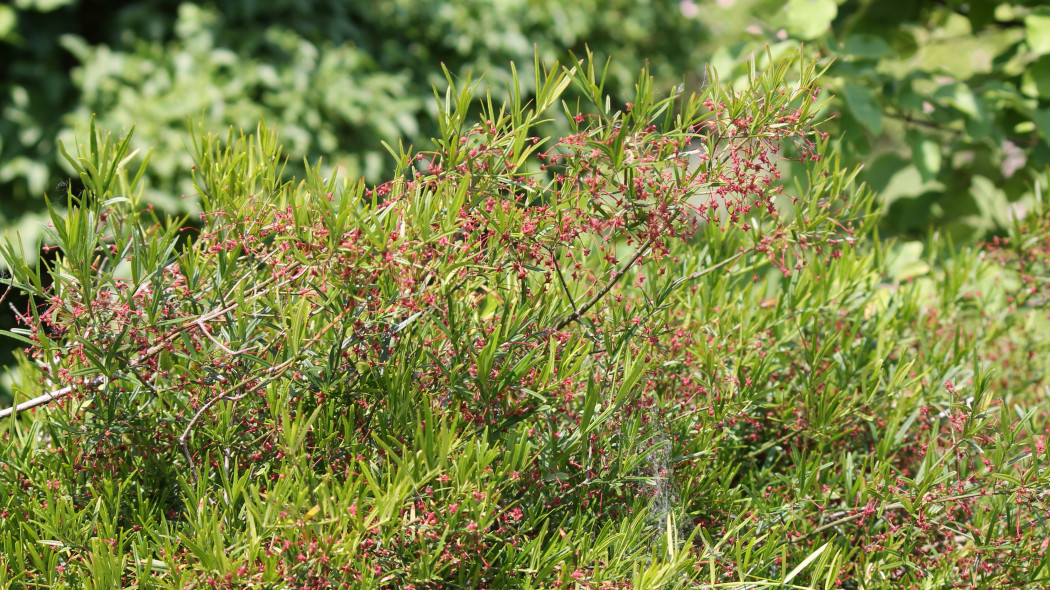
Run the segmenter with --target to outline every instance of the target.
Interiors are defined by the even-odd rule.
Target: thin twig
[[[819,527],[796,540],[802,540],[819,534],[827,530],[866,516],[863,508],[858,508],[854,514],[847,515]],[[924,502],[928,504],[940,504],[963,500],[982,496],[983,495],[996,495],[993,493],[984,493],[977,491],[941,498],[935,498]],[[906,508],[904,504],[900,502],[894,502],[881,507],[881,511],[884,512]],[[868,512],[867,516],[872,515]],[[916,506],[920,506],[917,502]]]
[[[49,392],[11,407],[0,410],[0,420],[14,414],[28,410],[38,406],[47,404],[66,396],[76,389],[76,386],[68,386],[56,391]],[[103,377],[96,377],[83,385],[95,387],[101,385],[105,381]]]
[[[626,273],[642,256],[646,254],[655,242],[660,238],[662,234],[658,232],[654,232],[654,234],[643,247],[639,248],[632,258],[619,270],[605,286],[580,308],[570,314],[559,322],[555,327],[555,331],[560,331],[572,322],[577,321],[591,308],[604,298],[607,293],[613,288]],[[672,217],[668,220],[667,227],[670,228],[677,217],[680,213],[682,209],[678,209]]]
[[[0,303],[2,303],[6,298],[10,292],[13,286],[13,284],[12,283],[8,283],[7,290],[6,288],[4,292],[0,297]]]
[[[570,314],[558,323],[554,329],[561,330],[572,322],[577,321],[591,308],[599,302],[619,281],[624,275],[649,249],[658,237],[654,235],[644,247],[640,248],[628,262],[619,270],[605,286],[579,309]]]
[[[802,540],[819,534],[825,531],[850,522],[859,518],[866,516],[863,508],[859,508],[855,513],[838,519],[821,526],[806,534],[798,540]],[[900,509],[905,507],[902,503],[896,502],[881,507],[883,512]],[[871,517],[871,514],[866,515]]]
[[[243,387],[259,375],[244,378],[239,382],[208,400],[195,414],[178,439],[181,447],[191,469],[194,482],[199,476],[187,443],[190,433],[205,412],[220,401],[224,400],[234,402],[238,401],[252,392],[256,391],[274,381],[300,357],[297,355],[279,364],[265,369],[270,374],[249,390],[235,396],[229,394]],[[304,342],[303,346],[309,346],[315,343],[337,323],[341,320],[350,312],[350,308],[346,308],[325,326],[314,336]]]
[[[217,403],[224,400],[235,402],[241,399],[253,391],[260,389],[274,380],[298,358],[294,357],[282,363],[269,368],[267,371],[274,373],[260,381],[255,387],[237,396],[229,396],[231,392],[242,387],[258,376],[247,377],[228,389],[215,396],[203,405],[194,416],[178,439],[184,454],[191,468],[194,482],[198,479],[198,474],[187,444],[187,440],[190,432],[205,412]]]
[[[206,337],[217,346],[230,355],[233,356],[258,348],[258,345],[246,347],[236,351],[231,350],[214,337],[207,328],[205,323],[202,320],[198,319],[195,323]]]
[[[714,265],[691,274],[683,279],[683,282],[698,279],[712,272],[737,260],[743,256],[745,252],[738,252],[738,253]]]
[[[580,314],[576,306],[575,301],[570,292],[565,281],[560,268],[560,264],[558,262],[554,251],[552,249],[551,254],[551,258],[558,276],[561,285],[572,307],[575,314]]]
[[[920,126],[959,137],[963,136],[966,133],[962,130],[949,128],[934,121],[919,118],[902,111],[898,111],[894,112],[886,111],[886,115],[904,122]]]
[[[163,350],[185,330],[195,325],[211,320],[237,308],[240,303],[234,303],[225,307],[208,312],[196,318],[188,320],[167,334],[156,344],[148,349],[134,361],[128,364],[128,368],[135,368],[143,364],[145,360],[157,354]],[[17,413],[56,401],[74,392],[75,386],[68,386],[53,392],[49,392],[11,407],[0,410],[0,419],[6,418]],[[270,290],[262,291],[257,290],[273,279],[269,279],[255,288],[256,292],[243,300],[246,303],[260,297]],[[104,378],[99,376],[84,384],[95,387],[105,382]],[[279,288],[295,279],[289,278],[271,288]]]

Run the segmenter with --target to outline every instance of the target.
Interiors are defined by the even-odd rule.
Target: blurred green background
[[[379,141],[427,147],[437,121],[433,88],[445,88],[442,63],[457,77],[483,73],[497,101],[513,60],[528,85],[535,51],[546,63],[590,50],[611,59],[606,92],[625,98],[645,61],[665,89],[682,83],[687,91],[704,84],[709,63],[727,81],[746,74],[749,56],[781,55],[804,47],[831,64],[823,83],[835,98],[827,127],[848,164],[865,164],[863,178],[881,194],[883,233],[922,236],[933,227],[959,240],[981,240],[996,232],[1035,197],[1034,175],[1050,163],[1050,10],[1043,1],[785,0],[377,0],[216,0],[212,2],[69,0],[16,0],[0,7],[0,232],[23,243],[28,257],[36,256],[46,194],[64,200],[67,171],[56,148],[59,138],[70,148],[95,113],[100,127],[119,133],[135,125],[135,147],[152,150],[148,199],[163,212],[187,213],[191,162],[186,145],[190,116],[216,132],[232,126],[253,130],[261,119],[278,130],[290,160],[289,175],[322,156],[326,169],[378,183],[392,163]],[[27,302],[10,297],[0,310],[0,330],[15,326],[9,302],[23,310]],[[12,342],[1,342],[0,364],[10,364]]]

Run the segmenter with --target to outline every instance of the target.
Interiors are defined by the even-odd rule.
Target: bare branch
[[[235,402],[267,385],[275,380],[298,359],[297,355],[279,364],[269,367],[264,371],[270,373],[252,388],[238,395],[230,396],[231,393],[240,389],[259,376],[259,375],[244,378],[238,383],[214,396],[201,407],[187,425],[178,440],[185,456],[191,468],[194,482],[198,477],[198,473],[189,450],[188,440],[191,432],[205,412],[220,401],[228,401]],[[346,316],[350,312],[350,308],[346,308],[312,337],[304,342],[303,346],[309,346],[319,341],[321,337]]]
[[[12,415],[43,405],[47,404],[67,396],[75,390],[77,386],[68,386],[56,391],[49,392],[11,407],[0,410],[0,419],[6,418]],[[86,386],[97,387],[103,384],[106,380],[102,377],[97,377],[84,384]]]
[[[208,312],[196,318],[190,319],[167,334],[156,344],[148,349],[127,367],[133,369],[143,364],[145,360],[157,354],[166,348],[183,331],[195,325],[201,326],[206,336],[222,348],[228,352],[233,352],[212,338],[202,324],[237,308],[239,303],[235,303],[228,306]],[[71,386],[47,393],[12,407],[0,410],[0,419],[6,418],[17,413],[53,402],[71,393],[75,387]],[[268,279],[253,289],[257,292],[245,298],[243,302],[248,302],[260,297],[274,288],[279,288],[291,282],[296,277],[292,277],[285,280],[272,287],[262,290],[273,278]],[[98,386],[106,380],[100,376],[89,381],[87,385]],[[245,352],[249,348],[238,352]],[[296,262],[292,266],[300,264]]]

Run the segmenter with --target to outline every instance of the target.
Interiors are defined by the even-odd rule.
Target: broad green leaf
[[[981,108],[975,95],[970,87],[963,83],[953,83],[955,84],[946,85],[935,92],[934,97],[943,99],[946,103],[970,117],[978,119],[981,115]]]
[[[18,19],[14,9],[9,6],[0,6],[0,42],[7,40],[16,29]]]
[[[1024,18],[1025,30],[1025,40],[1030,50],[1037,55],[1044,55],[1050,53],[1050,15],[1042,14],[1029,14]]]
[[[982,218],[991,226],[995,224],[1006,227],[1011,222],[1008,217],[1009,205],[1004,191],[990,179],[984,176],[973,176],[970,193],[980,210]]]
[[[22,0],[18,3],[20,8],[27,8],[42,12],[50,12],[67,5],[74,3],[77,0]]]
[[[837,3],[833,0],[789,0],[786,6],[787,16],[786,28],[793,37],[805,40],[814,39],[825,34],[830,27],[831,23],[837,15]]]
[[[929,264],[922,259],[923,245],[919,242],[907,242],[901,246],[896,256],[888,266],[887,275],[897,281],[907,281],[926,274],[931,270]]]
[[[894,172],[885,188],[879,194],[881,200],[888,205],[898,200],[910,197],[917,197],[929,191],[942,189],[944,185],[936,181],[924,182],[922,175],[915,165],[909,165]]]
[[[852,115],[873,134],[877,135],[881,133],[883,121],[882,110],[874,94],[869,88],[853,83],[848,83],[843,89],[845,101]]]
[[[1026,95],[1043,99],[1050,99],[1050,55],[1044,55],[1026,69],[1022,78],[1022,92]]]
[[[908,142],[912,151],[912,160],[925,183],[935,179],[941,168],[942,160],[940,144],[915,129],[908,132]]]
[[[1031,115],[1034,123],[1034,127],[1045,142],[1050,143],[1050,109],[1035,109]]]
[[[875,35],[862,33],[850,35],[842,45],[841,52],[855,59],[857,58],[873,60],[877,60],[888,54],[892,51],[892,48],[882,37]]]

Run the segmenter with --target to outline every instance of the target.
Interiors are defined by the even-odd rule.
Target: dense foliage
[[[841,142],[840,150],[849,163],[867,164],[861,178],[876,190],[887,212],[882,226],[897,233],[922,234],[932,224],[961,239],[980,238],[1009,226],[1012,214],[1031,207],[1035,182],[1050,162],[1050,85],[1045,83],[1050,66],[1050,13],[1042,0],[916,2],[909,0],[862,2],[827,0],[744,0],[717,3],[728,6],[722,14],[710,14],[708,22],[718,22],[721,16],[738,17],[716,32],[714,62],[726,75],[734,65],[743,74],[740,57],[775,43],[774,53],[793,51],[802,40],[834,60],[823,84],[837,96],[832,108],[841,115],[828,131]],[[747,23],[753,26],[741,36]]]
[[[0,8],[0,121],[0,192],[0,228],[11,223],[33,243],[44,208],[43,201],[70,172],[57,149],[57,137],[71,143],[75,130],[96,113],[101,127],[118,133],[136,125],[136,147],[153,149],[147,198],[168,213],[187,210],[179,195],[192,192],[185,173],[191,162],[184,147],[188,117],[204,121],[212,132],[231,126],[252,129],[262,117],[279,128],[292,171],[302,174],[302,158],[325,158],[324,168],[375,182],[389,179],[390,166],[380,140],[395,144],[401,140],[425,147],[438,128],[432,97],[434,85],[442,88],[441,63],[458,75],[485,72],[494,83],[509,77],[509,62],[530,68],[536,48],[546,61],[568,57],[567,50],[582,54],[586,47],[619,58],[609,73],[609,92],[622,101],[644,60],[652,58],[654,71],[669,81],[705,62],[699,43],[704,37],[701,22],[682,18],[676,5],[663,2],[554,1],[493,3],[480,0],[452,3],[409,0],[362,2],[335,0],[221,0],[205,3],[159,0],[113,3],[91,0],[24,0]]]
[[[704,85],[704,64],[713,63],[724,76],[746,75],[747,57],[771,44],[778,57],[804,43],[834,63],[822,83],[836,95],[831,108],[841,116],[829,130],[849,163],[867,163],[862,175],[892,210],[884,229],[922,233],[930,223],[949,227],[957,237],[976,237],[1008,226],[1010,208],[1028,207],[1035,173],[1050,163],[1050,91],[1045,81],[1050,62],[1050,15],[1039,0],[918,2],[910,0],[682,0],[678,2],[488,2],[381,2],[220,0],[207,3],[143,0],[113,6],[93,0],[23,0],[0,8],[0,190],[0,226],[18,229],[28,247],[38,238],[45,191],[55,196],[59,183],[71,173],[58,152],[56,138],[70,139],[94,112],[102,128],[119,133],[136,124],[136,147],[154,149],[147,197],[165,212],[185,211],[187,157],[183,145],[188,116],[203,119],[211,130],[254,127],[262,116],[281,131],[292,172],[302,173],[301,160],[325,157],[324,169],[381,181],[389,170],[379,140],[426,146],[438,127],[429,98],[433,85],[442,86],[440,63],[458,75],[487,71],[490,82],[506,79],[511,60],[526,68],[536,49],[547,62],[589,49],[613,58],[606,89],[615,102],[628,96],[637,66],[647,60],[662,90],[683,82],[689,91]],[[565,133],[564,123],[546,131]]]
[[[152,150],[145,197],[164,214],[195,212],[187,169],[192,162],[184,146],[190,116],[214,131],[255,128],[261,117],[278,129],[289,161],[286,173],[303,176],[304,160],[321,163],[323,171],[384,182],[392,169],[380,141],[427,147],[439,126],[430,98],[433,87],[444,88],[441,63],[459,77],[485,72],[497,99],[512,60],[525,72],[523,90],[529,95],[533,51],[548,61],[591,50],[612,58],[604,90],[622,106],[642,62],[648,63],[663,91],[682,83],[689,92],[706,85],[705,65],[712,62],[727,79],[747,75],[749,55],[763,56],[768,45],[779,58],[803,43],[832,67],[821,83],[832,98],[828,131],[847,165],[864,164],[859,177],[875,190],[886,214],[880,222],[884,232],[921,237],[931,225],[946,229],[955,240],[976,240],[1003,233],[1013,214],[1030,208],[1036,178],[1050,162],[1050,92],[1045,81],[1050,62],[1050,15],[1040,0],[916,2],[912,0],[787,0],[573,1],[473,0],[466,2],[403,0],[378,2],[217,0],[208,3],[159,0],[114,3],[95,0],[21,0],[0,6],[0,231],[20,238],[28,256],[34,257],[47,215],[43,195],[62,200],[67,189],[81,190],[58,148],[58,138],[70,145],[94,114],[101,128],[120,134],[136,125],[132,149]],[[541,134],[565,135],[568,122],[556,119],[541,127]],[[0,330],[14,327],[14,316],[0,308]],[[0,399],[9,399],[9,380],[0,377]],[[0,344],[0,364],[10,364],[6,348]]]
[[[103,129],[120,134],[136,125],[133,149],[152,150],[145,197],[161,211],[177,215],[195,207],[181,195],[194,193],[187,171],[192,162],[185,148],[189,117],[203,122],[212,133],[230,127],[253,129],[262,117],[279,130],[289,162],[287,173],[304,174],[303,158],[351,178],[366,175],[371,182],[387,181],[392,168],[380,141],[427,146],[438,129],[432,89],[444,87],[441,64],[459,76],[484,72],[495,85],[509,77],[511,60],[528,69],[536,49],[545,60],[566,59],[570,50],[582,55],[586,47],[618,58],[609,71],[607,91],[618,101],[626,96],[642,63],[648,59],[665,84],[704,63],[702,22],[682,18],[675,3],[597,0],[524,2],[387,0],[367,2],[336,0],[219,0],[211,2],[148,0],[115,3],[97,0],[20,0],[0,8],[0,233],[19,238],[32,258],[47,216],[44,195],[63,201],[68,179],[77,180],[58,149],[58,139],[72,145],[77,127],[82,132],[93,114]],[[5,308],[0,311],[0,328],[12,328],[14,317]],[[0,365],[10,364],[6,346],[0,346]],[[526,93],[533,76],[523,77]]]
[[[823,107],[814,66],[783,61],[730,87],[710,78],[702,93],[659,97],[645,72],[623,109],[606,98],[601,62],[585,61],[573,69],[536,67],[529,83],[511,74],[502,102],[450,77],[437,111],[438,137],[429,151],[390,150],[398,163],[389,181],[374,185],[307,166],[298,181],[286,181],[279,140],[264,125],[253,136],[194,134],[190,140],[199,230],[159,216],[146,200],[147,165],[131,153],[131,141],[92,128],[69,159],[86,190],[49,209],[54,261],[38,268],[12,244],[2,249],[14,287],[33,298],[13,336],[29,348],[18,389],[21,405],[0,442],[0,577],[4,583],[59,588],[92,587],[672,588],[677,587],[1009,588],[1046,586],[1048,577],[1046,444],[1050,212],[1041,203],[990,244],[955,248],[879,239],[875,203],[814,125]],[[539,133],[552,116],[565,117],[566,134]],[[561,102],[571,89],[583,101]]]

